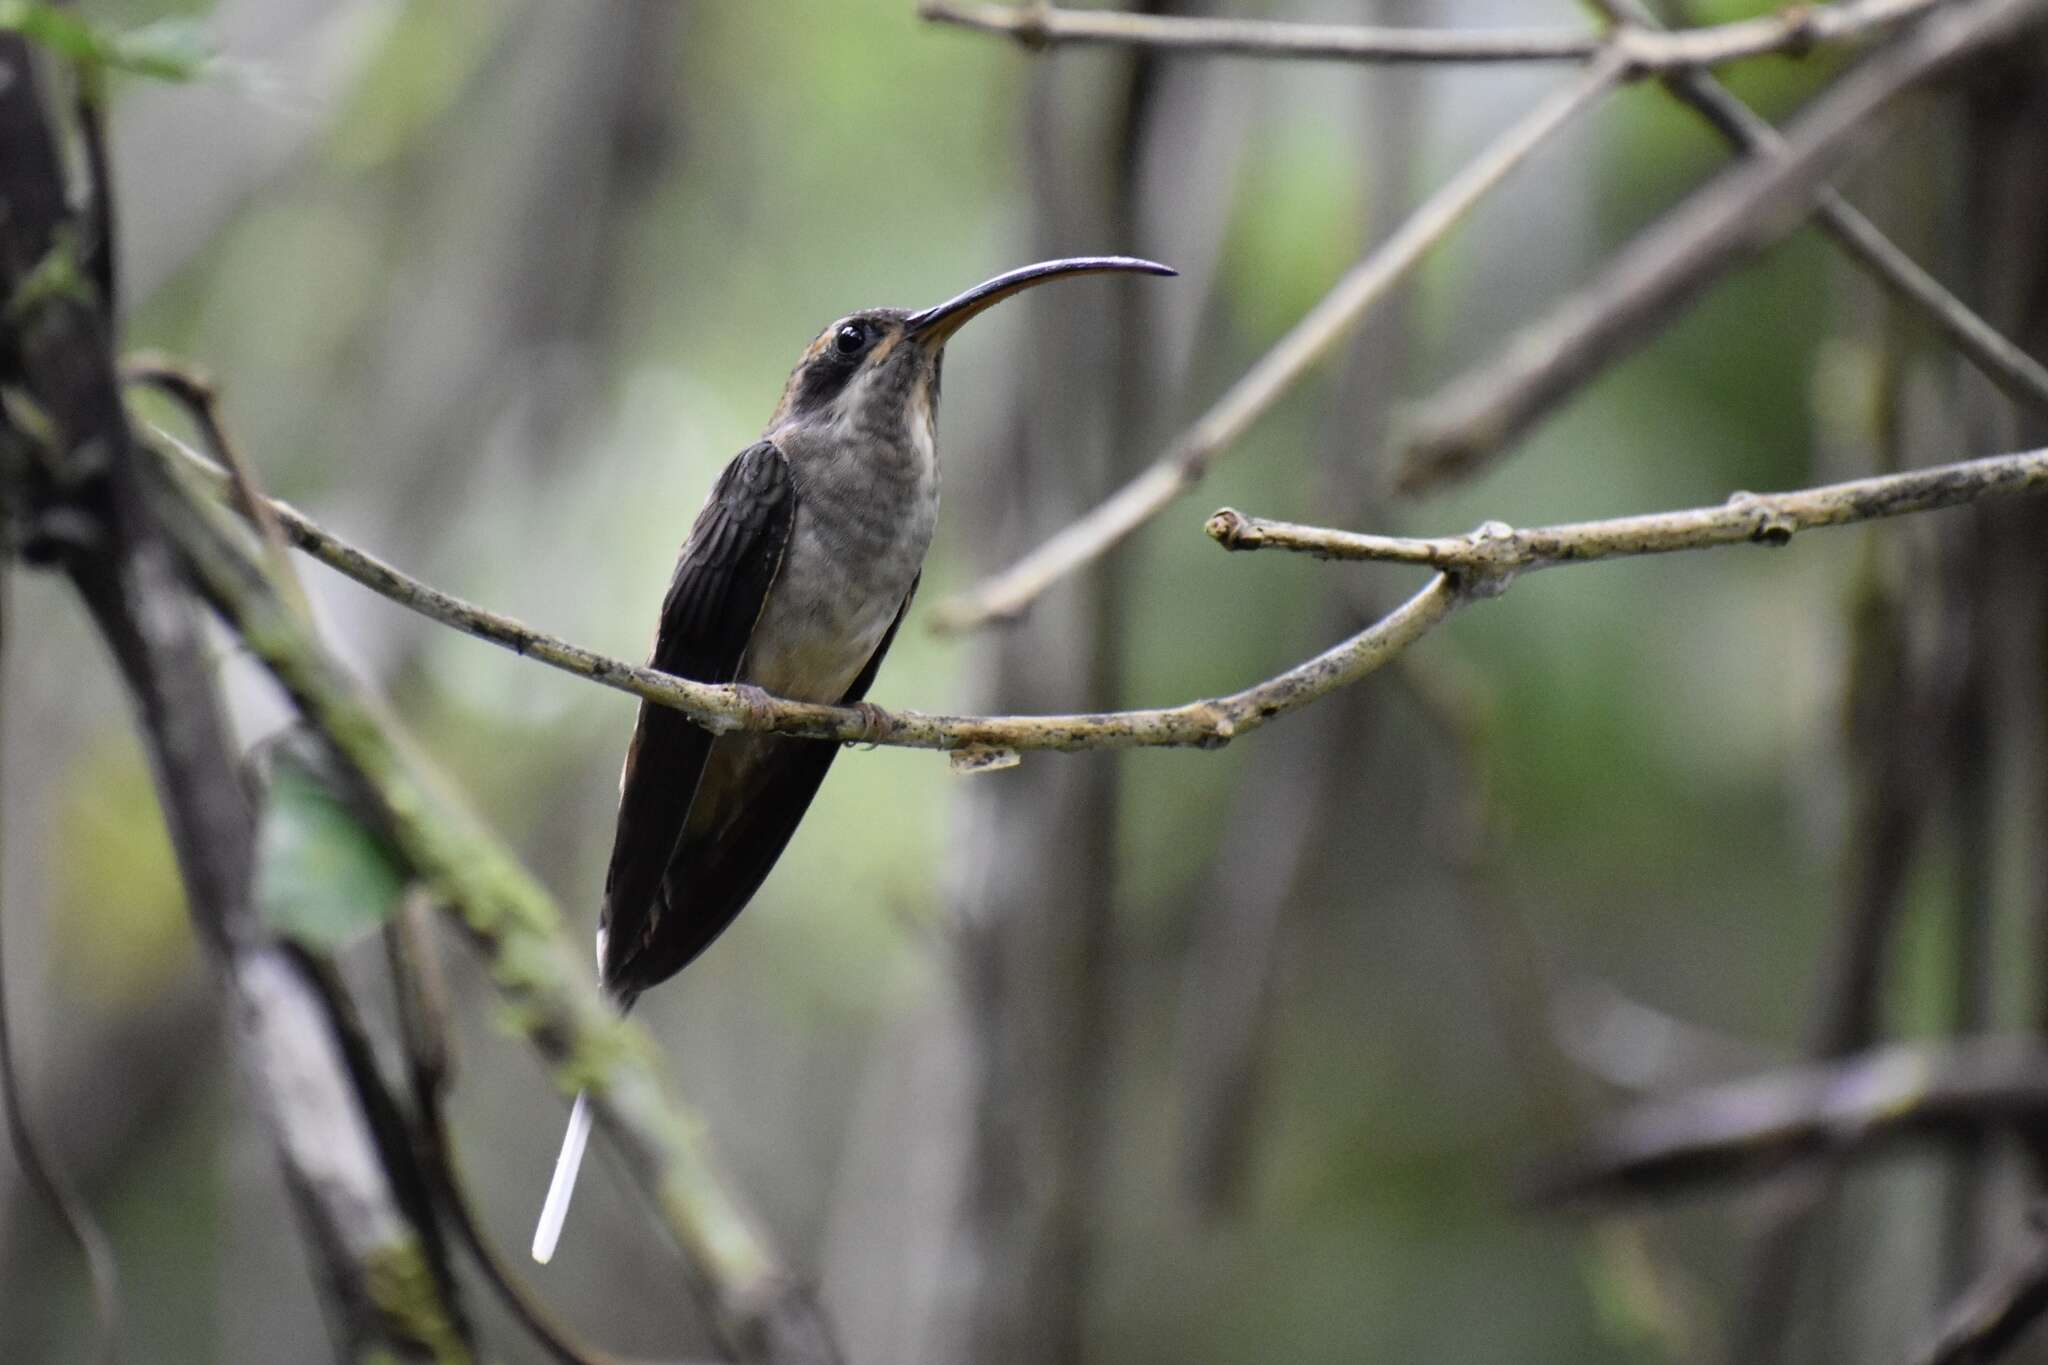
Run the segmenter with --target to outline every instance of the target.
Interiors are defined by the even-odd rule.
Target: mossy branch
[[[645,1032],[619,1018],[599,995],[591,968],[566,942],[560,914],[547,894],[467,808],[438,790],[376,703],[294,616],[222,515],[158,454],[147,460],[151,506],[179,550],[191,578],[229,627],[276,679],[361,788],[359,795],[383,825],[390,843],[483,955],[511,1025],[545,1056],[564,1095],[588,1090],[599,1121],[618,1145],[656,1215],[681,1248],[711,1299],[719,1329],[740,1359],[807,1365],[838,1359],[820,1312],[775,1258],[753,1219],[716,1170],[700,1123],[668,1094]]]

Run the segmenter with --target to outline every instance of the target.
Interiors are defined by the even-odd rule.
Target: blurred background
[[[1893,1356],[2016,1225],[2022,1174],[1997,1145],[1903,1151],[1850,1169],[1790,1234],[1783,1182],[1578,1214],[1539,1207],[1529,1185],[1620,1104],[1875,1040],[2036,1023],[2041,925],[2044,741],[2038,515],[1961,512],[1743,549],[1541,574],[1457,618],[1393,669],[1222,751],[1053,756],[973,779],[905,749],[847,753],[755,905],[693,970],[640,1008],[730,1169],[863,1362],[1851,1360]],[[951,346],[941,429],[947,500],[921,606],[1006,563],[1147,463],[1355,260],[1569,68],[1403,68],[1053,53],[918,22],[911,1],[219,0],[209,19],[230,65],[201,86],[120,86],[111,125],[130,343],[185,356],[221,381],[232,425],[272,491],[430,582],[612,655],[642,657],[676,550],[718,468],[758,434],[800,349],[825,322],[863,305],[923,306],[1011,265],[1053,255],[1129,251],[1176,264],[1180,280],[1064,284],[992,313]],[[1388,420],[1495,347],[1727,159],[1696,119],[1648,86],[1628,89],[1544,149],[1184,501],[1006,633],[939,640],[914,612],[872,695],[880,704],[970,712],[1162,705],[1249,684],[1340,638],[1421,584],[1413,570],[1222,554],[1199,530],[1211,509],[1427,534],[1653,510],[2015,447],[2018,419],[1809,231],[1730,280],[1478,482],[1414,503],[1383,495]],[[5,690],[5,970],[34,1113],[110,1230],[125,1274],[130,1359],[164,1363],[313,1360],[327,1352],[306,1258],[196,946],[124,699],[77,604],[59,581],[16,576]],[[563,902],[579,942],[594,921],[632,701],[431,625],[307,563],[322,628]],[[2040,84],[2011,74],[1923,99],[1846,189],[1899,240],[2015,335],[2042,342]],[[599,1142],[556,1262],[534,1279],[586,1336],[641,1358],[713,1354],[679,1266]],[[501,1034],[472,960],[449,943],[462,1003],[456,1134],[473,1193],[508,1251],[525,1247],[565,1114],[533,1059]],[[0,1158],[0,1361],[77,1360],[92,1317],[77,1255]],[[1440,26],[1590,24],[1568,0],[1235,0],[1229,13]],[[1840,67],[1828,57],[1748,63],[1729,82],[1781,120]],[[240,730],[252,741],[281,722],[281,703],[223,643]],[[470,1299],[500,1360],[544,1359],[475,1284]],[[1761,0],[1691,4],[1700,22],[1764,10]],[[163,12],[137,0],[88,7],[124,23]]]

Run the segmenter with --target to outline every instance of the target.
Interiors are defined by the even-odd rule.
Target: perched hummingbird
[[[1025,289],[1063,276],[1112,271],[1173,275],[1165,265],[1127,257],[1079,257],[1022,266],[926,310],[872,309],[833,322],[809,345],[792,374],[762,439],[739,454],[720,475],[682,548],[657,629],[650,666],[691,680],[751,684],[779,697],[849,705],[865,698],[915,593],[940,502],[936,418],[943,346],[971,317]],[[818,789],[840,746],[753,733],[715,736],[672,708],[643,702],[624,762],[618,818],[597,933],[601,984],[623,1011],[645,990],[680,972],[732,922],[770,872]],[[552,1256],[589,1134],[588,1102],[578,1097],[531,1250],[543,1264]]]

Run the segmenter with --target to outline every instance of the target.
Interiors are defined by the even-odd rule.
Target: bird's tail
[[[574,1104],[550,1185],[540,1215],[531,1250],[532,1258],[540,1264],[547,1264],[554,1254],[583,1158],[591,1126],[588,1095],[579,1093]]]
[[[532,1257],[537,1263],[548,1264],[556,1249],[590,1134],[591,1118],[587,1093],[579,1093],[574,1103],[564,1138],[539,1218],[531,1250]],[[596,934],[596,954],[602,976],[607,931],[601,926]]]

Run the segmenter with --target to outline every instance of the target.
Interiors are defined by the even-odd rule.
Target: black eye
[[[838,353],[844,356],[850,356],[858,353],[867,345],[870,333],[867,324],[860,322],[850,322],[841,326],[836,333],[834,344]]]

